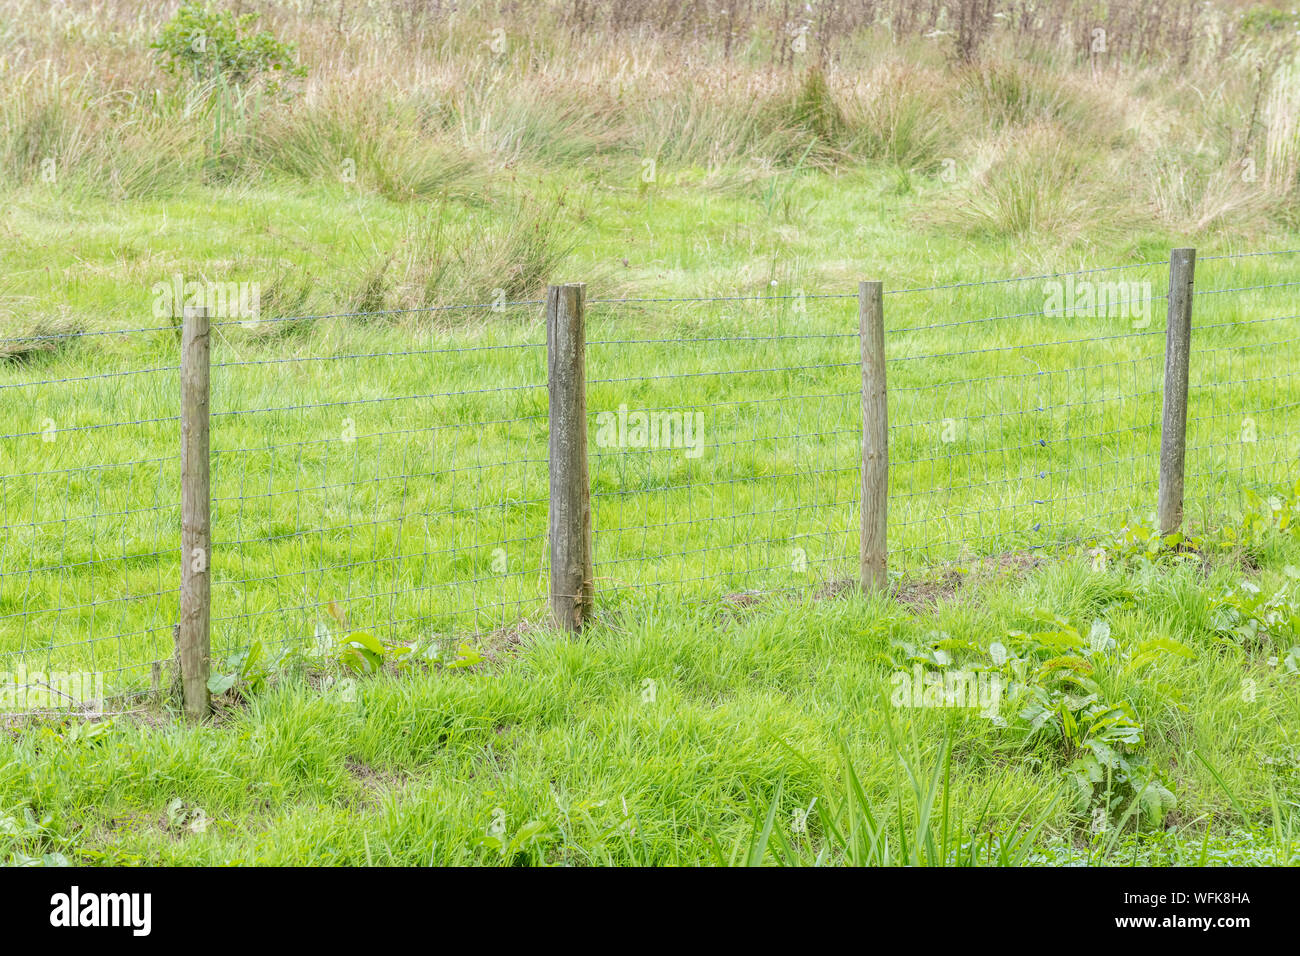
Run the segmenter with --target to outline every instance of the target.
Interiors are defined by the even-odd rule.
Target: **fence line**
[[[864,283],[858,293],[587,299],[581,287],[558,286],[543,300],[246,321],[211,320],[210,405],[198,402],[189,347],[175,363],[175,327],[0,338],[0,405],[14,425],[0,432],[0,695],[0,710],[83,705],[94,696],[59,684],[73,673],[104,681],[95,698],[132,696],[177,680],[194,716],[207,709],[207,675],[255,645],[370,666],[367,647],[445,660],[468,634],[503,642],[549,617],[574,630],[627,593],[653,599],[746,601],[758,593],[888,586],[898,575],[936,562],[1048,548],[1087,539],[1136,519],[1168,532],[1181,526],[1185,502],[1207,508],[1295,474],[1295,366],[1278,348],[1295,340],[1275,325],[1297,319],[1289,276],[1270,273],[1297,250],[1200,257],[1215,286],[1194,288],[1191,250],[1176,250],[1171,260],[916,288]],[[483,320],[468,334],[365,327],[363,349],[343,319],[454,311]],[[80,335],[97,337],[77,373],[39,379],[51,342],[71,346]],[[182,320],[182,342],[198,340],[197,313]],[[145,353],[143,368],[121,368],[126,347]],[[980,316],[971,296],[995,296],[998,308]],[[654,331],[625,331],[632,308]],[[175,455],[178,425],[186,435],[186,467]],[[202,508],[210,508],[210,543],[203,536]],[[312,328],[279,338],[289,321]],[[1152,312],[1167,301],[1164,327]]]

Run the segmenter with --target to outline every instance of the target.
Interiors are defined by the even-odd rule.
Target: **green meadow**
[[[0,667],[9,717],[0,740],[0,862],[59,864],[1291,864],[1298,859],[1300,624],[1296,402],[1297,256],[1294,50],[1266,31],[1211,64],[1219,95],[1199,125],[1189,118],[1203,91],[1153,44],[1110,70],[992,33],[975,60],[864,23],[824,62],[767,62],[770,24],[758,16],[734,51],[603,23],[575,33],[556,7],[492,57],[479,49],[496,13],[477,7],[450,25],[401,28],[377,20],[345,39],[301,10],[266,4],[262,23],[296,44],[307,75],[283,85],[163,73],[147,44],[173,10],[100,8],[49,31],[12,0],[4,28],[22,53],[6,63],[0,223]],[[191,727],[178,714],[173,657],[181,561],[178,281],[253,287],[258,311],[214,317],[211,358],[213,719]],[[587,393],[596,595],[594,622],[576,637],[548,623],[546,285],[586,283]],[[857,589],[862,424],[857,282],[883,281],[890,427],[889,594]],[[1170,250],[1196,248],[1183,536],[1154,535]],[[44,685],[70,673],[94,674],[108,714],[79,715]],[[396,43],[415,66],[408,78],[382,54]],[[1275,63],[1269,86],[1245,54]]]

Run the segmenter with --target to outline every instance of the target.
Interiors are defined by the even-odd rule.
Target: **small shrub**
[[[269,31],[252,32],[260,14],[250,13],[237,15],[229,11],[216,10],[200,3],[187,3],[180,8],[151,46],[164,70],[173,74],[187,74],[197,82],[223,81],[231,84],[242,85],[267,75],[299,77],[306,75],[306,69],[295,63],[296,45],[281,42]],[[270,82],[272,89],[280,89],[279,79]]]
[[[1285,650],[1293,640],[1300,636],[1300,610],[1285,586],[1270,594],[1251,581],[1243,580],[1227,588],[1213,601],[1214,631],[1217,639],[1225,644],[1240,646],[1248,650],[1271,649],[1275,646]]]

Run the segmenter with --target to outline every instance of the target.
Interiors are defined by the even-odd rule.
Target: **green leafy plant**
[[[357,674],[375,674],[388,667],[401,672],[412,668],[432,666],[450,670],[472,668],[485,660],[482,652],[467,643],[449,638],[434,637],[422,642],[383,641],[366,631],[351,629],[346,614],[335,601],[330,601],[326,606],[331,617],[338,623],[343,636],[334,639],[327,623],[323,621],[317,623],[314,640],[306,651],[308,657],[320,660],[332,659]]]
[[[504,861],[512,865],[532,865],[542,862],[545,847],[554,840],[555,832],[546,822],[534,820],[523,823],[513,835],[506,834],[504,812],[498,809],[493,812],[486,834],[477,840],[477,845],[495,853]]]
[[[386,656],[391,652],[409,653],[409,647],[389,647],[369,633],[359,631],[347,635],[339,639],[338,661],[355,673],[376,673],[382,669]]]
[[[229,656],[220,670],[209,677],[207,690],[214,695],[220,695],[241,687],[252,693],[256,693],[263,689],[273,674],[283,669],[290,660],[292,652],[289,648],[284,649],[274,658],[268,658],[264,643],[256,640],[252,645]]]
[[[343,635],[335,640],[324,620],[317,623],[314,643],[308,652],[310,656],[320,659],[331,659],[357,674],[371,674],[380,672],[386,663],[392,663],[404,660],[412,651],[411,645],[384,643],[367,631],[355,630],[350,626],[347,614],[337,602],[330,600],[326,605],[328,613],[339,625]]]
[[[1175,803],[1173,794],[1144,756],[1144,729],[1129,702],[1109,699],[1095,672],[1101,666],[1126,677],[1140,671],[1146,676],[1152,663],[1168,654],[1190,658],[1195,652],[1174,639],[1159,637],[1142,641],[1132,650],[1119,646],[1105,620],[1094,620],[1086,633],[1065,618],[1038,608],[1031,612],[1032,631],[1010,631],[1005,642],[996,642],[986,648],[941,632],[931,632],[922,643],[894,642],[893,662],[941,672],[955,668],[997,676],[1001,696],[993,723],[1019,735],[1024,747],[1047,747],[1061,762],[1063,771],[1075,792],[1079,811],[1102,809],[1106,819],[1129,819],[1138,814],[1156,823]]]
[[[69,860],[63,851],[72,843],[70,838],[59,835],[52,813],[38,817],[30,807],[24,806],[10,813],[0,812],[0,864],[7,866],[70,866]]]
[[[945,631],[929,631],[920,643],[903,640],[891,641],[889,659],[893,663],[906,666],[915,663],[919,663],[926,667],[940,670],[950,667],[959,656],[977,653],[983,650],[975,642],[954,638]]]
[[[116,725],[116,717],[100,720],[71,719],[60,731],[53,731],[54,735],[65,745],[90,744],[101,742],[111,735]]]
[[[1143,727],[1129,702],[1109,699],[1094,673],[1098,664],[1115,658],[1119,667],[1145,667],[1159,654],[1171,652],[1186,656],[1192,652],[1174,640],[1139,645],[1139,661],[1124,661],[1105,621],[1094,621],[1086,637],[1069,620],[1042,610],[1034,613],[1043,626],[1031,632],[1014,631],[1008,636],[1031,666],[1009,692],[1009,703],[1020,708],[1016,716],[1028,744],[1047,743],[1068,761],[1064,771],[1075,787],[1080,809],[1101,809],[1108,819],[1129,819],[1140,809],[1150,822],[1158,822],[1175,804],[1174,795],[1142,752],[1145,742]]]
[[[1239,646],[1249,650],[1272,647],[1300,635],[1300,611],[1285,585],[1269,595],[1251,581],[1243,580],[1227,588],[1212,602],[1214,634],[1221,643]]]
[[[1130,523],[1112,538],[1091,541],[1087,550],[1102,566],[1111,561],[1123,566],[1152,567],[1165,560],[1199,561],[1206,541],[1201,537],[1186,535],[1179,531],[1165,536],[1142,523]]]
[[[1246,492],[1246,507],[1237,514],[1233,520],[1222,525],[1207,536],[1207,545],[1220,550],[1254,553],[1274,535],[1300,535],[1300,480],[1293,485],[1283,488],[1277,493],[1264,497],[1253,491]]]
[[[151,45],[163,69],[169,73],[189,76],[197,82],[220,81],[234,85],[242,85],[263,77],[277,77],[267,83],[274,90],[281,88],[280,78],[306,76],[306,69],[295,62],[296,46],[279,41],[270,31],[253,31],[260,15],[255,13],[237,14],[192,1],[181,6]]]
[[[447,641],[445,644],[434,641],[426,649],[421,657],[446,669],[466,669],[482,663],[485,659],[481,651],[464,642]]]
[[[169,829],[179,832],[188,832],[194,834],[200,834],[206,832],[212,822],[202,807],[189,805],[179,798],[174,798],[168,804],[166,810],[167,824]]]

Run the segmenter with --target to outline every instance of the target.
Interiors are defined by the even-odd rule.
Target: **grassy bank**
[[[1203,556],[1116,554],[1102,571],[1088,555],[1021,566],[989,564],[890,601],[776,599],[739,608],[723,603],[687,609],[646,602],[610,612],[579,642],[542,629],[520,633],[474,666],[348,680],[290,666],[241,700],[227,697],[216,725],[196,729],[129,715],[101,724],[53,724],[0,738],[0,802],[11,819],[0,838],[9,859],[59,852],[75,863],[694,863],[739,858],[755,846],[750,830],[777,800],[774,827],[809,860],[824,847],[828,862],[844,861],[815,805],[814,797],[842,830],[853,807],[842,745],[893,854],[925,830],[917,815],[933,802],[929,834],[951,854],[968,841],[1016,860],[1169,863],[1294,863],[1297,684],[1294,663],[1296,537],[1273,530],[1243,549],[1208,549]],[[1107,722],[1087,719],[1089,705],[1049,693],[1054,715],[1034,734],[1019,713],[1055,684],[1047,674],[1072,659],[1094,684],[1092,696],[1140,729],[1129,744],[1110,743],[1154,768],[1146,781],[1173,794],[1149,814],[1120,776],[1080,789],[1074,762],[1106,737]],[[992,710],[898,706],[898,677],[922,659],[927,675],[974,665],[996,673],[997,644],[1014,659],[1039,642],[1053,645],[1053,666],[1027,669]],[[1280,599],[1291,623],[1264,625],[1249,639],[1225,624],[1250,585]],[[1082,721],[1062,736],[1061,707]]]

